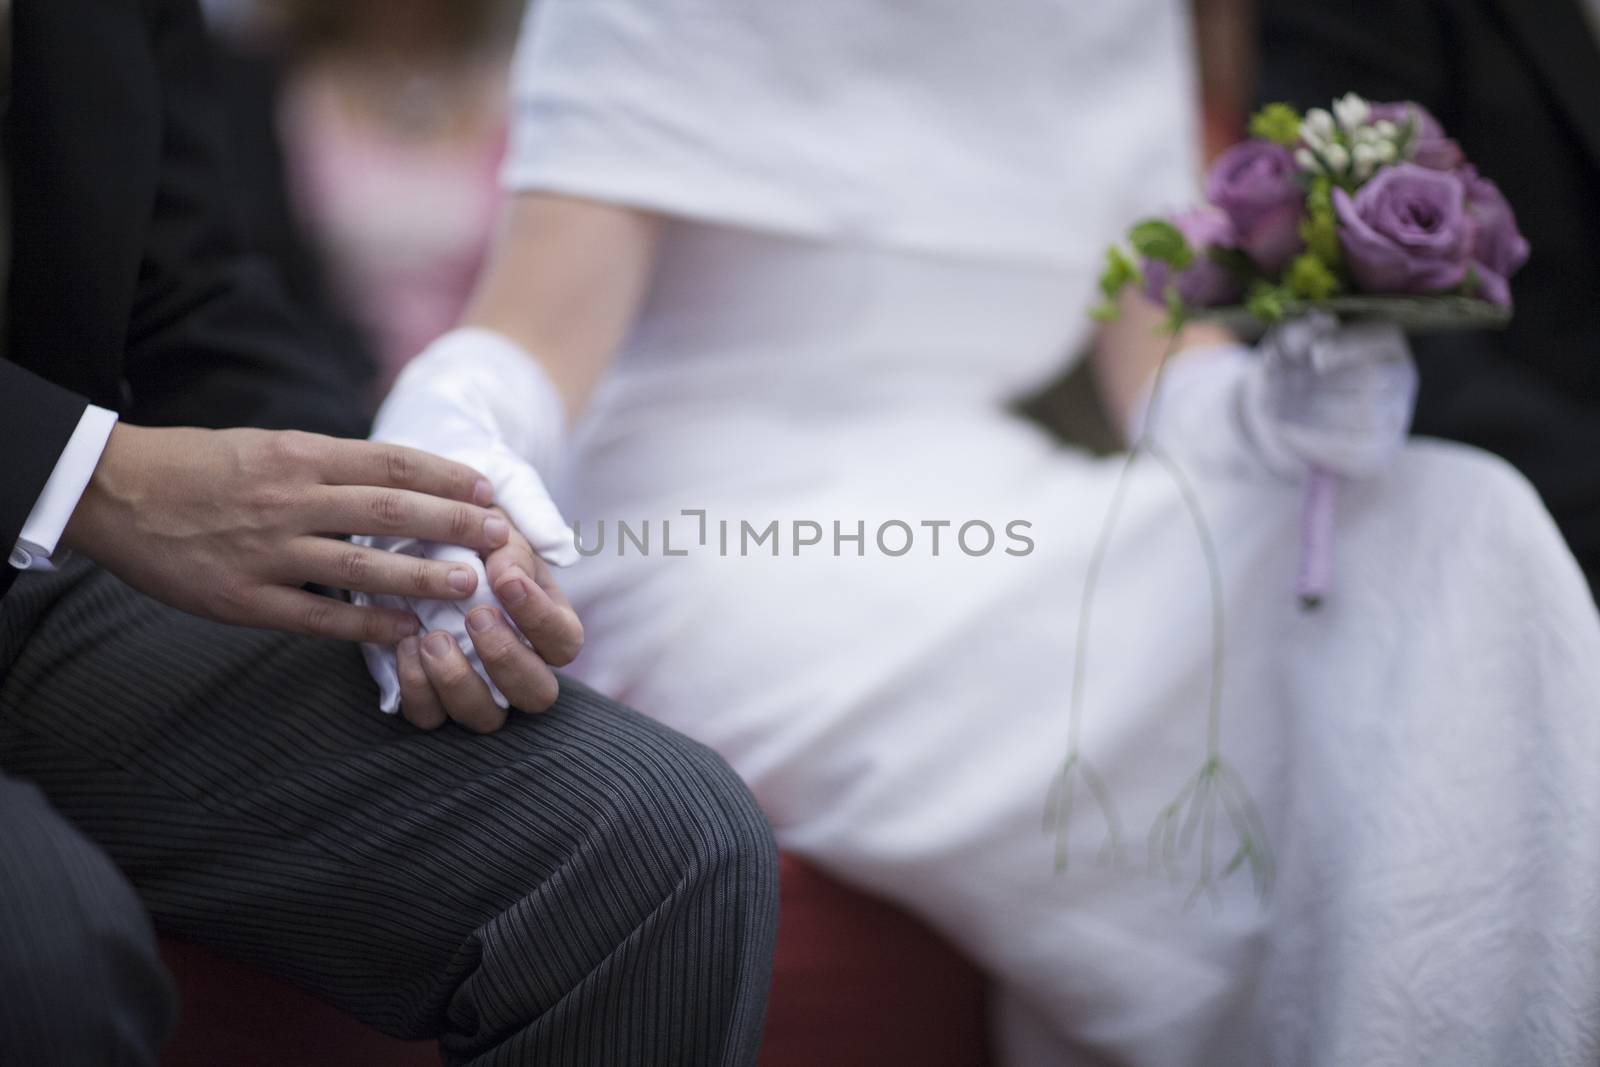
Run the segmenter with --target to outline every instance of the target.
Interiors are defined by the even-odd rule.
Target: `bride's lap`
[[[728,725],[863,717],[900,683],[915,691],[930,672],[1046,673],[1040,659],[1055,661],[1055,675],[1073,658],[1083,582],[1123,461],[1031,452],[1025,472],[997,472],[994,485],[952,485],[937,497],[887,469],[785,496],[719,499],[688,489],[677,495],[731,520],[734,530],[727,554],[692,548],[687,558],[597,558],[583,563],[571,586],[590,636],[579,670],[611,688],[622,687],[690,733],[715,732],[726,713]],[[1207,526],[1222,558],[1226,627],[1234,653],[1354,642],[1393,651],[1437,631],[1440,615],[1467,624],[1499,625],[1526,606],[1525,625],[1558,636],[1564,627],[1539,620],[1593,612],[1569,555],[1531,487],[1512,468],[1488,454],[1453,444],[1418,439],[1407,446],[1383,476],[1340,486],[1333,595],[1320,613],[1301,613],[1292,594],[1300,521],[1300,487],[1251,465],[1177,456],[1197,489]],[[1177,487],[1157,464],[1141,459],[1115,529],[1100,582],[1091,632],[1120,656],[1145,648],[1177,660],[1172,635],[1209,636],[1210,604],[1204,556]],[[758,528],[771,518],[866,523],[865,559],[848,543],[836,554],[828,543],[794,553],[785,541],[774,559],[765,545],[739,555],[737,523],[747,516]],[[888,558],[872,544],[874,528],[886,521],[952,520],[956,527],[967,517],[986,519],[998,532],[994,550],[975,559],[953,548],[954,526],[944,529],[937,559],[923,529],[912,553]],[[1004,524],[1012,518],[1027,520],[1031,552],[1008,556]],[[649,515],[660,509],[614,505],[613,511]],[[725,714],[702,707],[714,692]]]
[[[1121,463],[1062,454],[964,498],[976,509],[1011,508],[1034,523],[1028,556],[763,557],[638,561],[590,602],[586,676],[720,750],[755,788],[784,845],[926,915],[1075,1038],[1092,1046],[1141,1047],[1155,1063],[1183,1060],[1150,1034],[1173,1033],[1191,1050],[1224,1033],[1252,1033],[1256,1050],[1295,1051],[1317,1021],[1446,988],[1460,966],[1584,928],[1559,887],[1600,881],[1592,852],[1553,828],[1591,823],[1600,813],[1589,768],[1600,753],[1593,693],[1576,685],[1573,664],[1600,659],[1600,626],[1572,561],[1531,489],[1499,460],[1453,445],[1413,442],[1380,479],[1342,487],[1333,592],[1321,611],[1302,613],[1293,597],[1300,489],[1242,464],[1187,463],[1221,560],[1225,649],[1218,748],[1208,748],[1212,608],[1204,560],[1175,486],[1155,464],[1138,466],[1098,586],[1076,713],[1073,701],[1083,578]],[[1216,755],[1236,777],[1175,856],[1157,831],[1164,814]],[[1076,715],[1080,759],[1105,783],[1109,813],[1080,784],[1062,840],[1042,829],[1046,800],[1066,757]],[[1200,847],[1212,835],[1213,875],[1237,852],[1239,805],[1254,805],[1274,881],[1263,895],[1252,861],[1207,884]],[[1305,1006],[1301,1020],[1240,1028],[1239,1019],[1280,1006],[1262,982],[1293,992]],[[871,509],[872,494],[851,489],[796,502],[795,516],[826,507]],[[1368,1033],[1355,1027],[1343,1048],[1360,1060]],[[864,517],[871,521],[911,505],[902,497]],[[1172,858],[1177,878],[1151,877]],[[1535,916],[1509,930],[1505,916]]]
[[[969,557],[945,544],[936,559],[922,546],[903,557],[834,555],[826,545],[794,555],[692,553],[687,559],[588,560],[601,575],[579,583],[574,597],[586,620],[590,646],[577,666],[582,676],[723,751],[765,797],[778,826],[815,823],[819,809],[862,788],[862,780],[839,781],[829,768],[873,765],[875,780],[893,780],[883,754],[862,750],[905,732],[933,753],[964,753],[967,765],[1007,733],[1031,735],[1051,752],[1064,745],[1084,580],[1122,462],[1063,453],[1007,487],[1009,504],[979,492],[963,504],[923,507],[855,488],[754,506],[755,512],[866,522],[869,531],[886,519],[1027,518],[1033,552]],[[1332,688],[1387,705],[1384,686],[1486,672],[1498,663],[1496,638],[1505,638],[1504,655],[1563,657],[1595,642],[1595,613],[1572,560],[1531,487],[1502,460],[1453,444],[1416,440],[1381,477],[1340,488],[1332,596],[1319,612],[1301,612],[1291,591],[1298,558],[1300,487],[1249,467],[1188,464],[1222,568],[1226,698],[1235,704],[1280,692],[1316,702],[1328,670],[1347,666],[1375,684],[1339,683]],[[1102,569],[1086,646],[1083,726],[1093,732],[1099,718],[1139,723],[1138,706],[1205,694],[1210,681],[1212,605],[1200,542],[1176,487],[1160,468],[1146,461],[1137,468]],[[738,501],[726,501],[722,514],[745,515]]]

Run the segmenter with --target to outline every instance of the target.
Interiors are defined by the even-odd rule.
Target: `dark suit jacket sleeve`
[[[132,398],[124,416],[143,424],[298,428],[350,437],[366,432],[362,391],[348,360],[332,350],[291,308],[271,264],[245,247],[242,217],[234,201],[237,188],[209,43],[195,0],[147,0],[150,47],[159,80],[162,145],[153,214],[148,228],[127,341],[125,371]]]

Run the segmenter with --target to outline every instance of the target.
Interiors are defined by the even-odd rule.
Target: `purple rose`
[[[1464,154],[1456,142],[1446,137],[1441,125],[1427,109],[1413,101],[1371,104],[1370,121],[1388,120],[1404,131],[1409,125],[1411,129],[1410,159],[1418,165],[1431,169],[1448,171],[1458,168],[1465,160]]]
[[[1525,264],[1529,256],[1529,246],[1517,227],[1514,212],[1494,181],[1479,176],[1473,167],[1462,167],[1461,176],[1465,189],[1466,209],[1473,226],[1471,253],[1474,271],[1482,286],[1480,296],[1508,310],[1511,306],[1509,278]]]
[[[1172,217],[1170,221],[1184,236],[1196,253],[1195,263],[1178,274],[1173,284],[1185,304],[1192,307],[1216,307],[1234,303],[1243,296],[1243,285],[1229,270],[1209,257],[1208,250],[1212,248],[1237,248],[1237,238],[1232,222],[1225,213],[1211,206],[1201,206]],[[1171,270],[1167,264],[1157,261],[1145,261],[1146,294],[1158,302],[1164,301]]]
[[[1252,139],[1232,147],[1219,158],[1208,175],[1206,187],[1207,200],[1226,213],[1234,225],[1239,246],[1264,270],[1274,273],[1282,269],[1304,247],[1299,230],[1306,196],[1297,178],[1297,167],[1289,149],[1266,140]]]
[[[1461,284],[1468,270],[1474,227],[1466,209],[1464,182],[1455,174],[1429,169],[1410,163],[1402,163],[1383,169],[1352,196],[1336,187],[1331,195],[1338,218],[1341,245],[1352,276],[1362,291],[1379,294],[1416,294],[1444,292]]]

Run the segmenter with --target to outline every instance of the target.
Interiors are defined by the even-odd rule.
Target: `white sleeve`
[[[51,559],[70,518],[77,506],[99,461],[117,419],[115,412],[91,405],[86,409],[27,518],[10,553],[9,562],[12,567],[23,570],[51,568]]]

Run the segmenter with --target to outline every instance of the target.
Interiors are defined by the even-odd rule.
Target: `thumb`
[[[564,567],[576,562],[579,557],[574,534],[561,515],[539,475],[530,465],[507,455],[497,455],[493,464],[494,471],[486,471],[496,487],[496,502],[541,557],[554,566]]]

